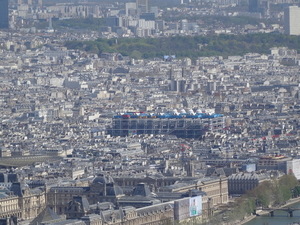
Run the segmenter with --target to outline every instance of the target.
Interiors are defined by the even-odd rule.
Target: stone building
[[[176,181],[181,180],[181,179],[177,177],[173,177],[155,176],[150,176],[142,177],[134,176],[136,177],[130,176],[124,176],[120,177],[115,177],[114,180],[119,186],[124,187],[130,186],[134,187],[138,185],[140,183],[144,183],[148,185],[149,187],[153,189],[153,191],[158,191],[158,188],[165,186],[171,185],[175,183]],[[182,180],[188,180],[188,181],[192,179],[190,178],[183,178]]]
[[[11,157],[11,151],[8,149],[4,147],[0,148],[0,158],[5,157]]]
[[[228,193],[231,194],[242,194],[247,193],[245,192],[253,189],[261,183],[261,182],[269,180],[273,178],[277,178],[283,175],[284,174],[278,171],[256,171],[258,172],[246,173],[242,173],[234,174],[228,177]]]
[[[18,182],[19,180],[19,178],[17,174],[13,173],[0,173],[0,182],[3,183],[11,183]]]
[[[85,196],[74,196],[72,201],[69,202],[68,207],[66,211],[67,219],[69,219],[80,218],[89,214],[91,214],[91,211],[89,203]]]
[[[158,192],[160,195],[164,195],[164,193],[179,193],[188,192],[192,190],[198,190],[206,193],[207,197],[212,200],[212,203],[214,206],[220,204],[227,204],[228,200],[228,181],[226,177],[212,177],[210,178],[200,178],[189,181],[181,181],[175,183],[171,185],[160,187]]]
[[[116,205],[118,200],[119,199],[124,196],[123,190],[119,186],[115,184],[113,178],[109,176],[100,175],[94,179],[90,185],[86,187],[70,186],[57,186],[48,188],[47,193],[47,205],[54,211],[59,214],[64,214],[68,207],[69,202],[72,201],[74,196],[85,196],[90,204],[94,204],[98,202],[111,202]]]
[[[87,185],[80,187],[71,182],[69,186],[46,185],[30,189],[28,185],[17,183],[12,183],[10,190],[5,193],[0,195],[0,217],[4,218],[14,216],[21,220],[30,220],[36,218],[34,221],[38,224],[45,214],[53,215],[50,220],[65,224],[78,224],[85,220],[88,224],[102,225],[103,224],[126,224],[131,225],[168,223],[174,220],[174,210],[172,207],[173,202],[185,198],[202,196],[202,200],[203,218],[213,215],[213,208],[220,204],[226,204],[228,200],[227,182],[227,178],[219,177],[210,178],[184,179],[175,183],[171,179],[159,180],[156,187],[159,191],[155,193],[151,191],[146,183],[137,183],[136,187],[126,196],[120,186],[118,186],[110,176],[100,175],[91,180],[77,183]],[[141,180],[132,178],[132,184]],[[58,215],[66,215],[67,221],[64,223],[64,217]],[[89,181],[89,185],[85,184]]]
[[[46,205],[45,197],[45,193],[43,189],[39,188],[31,189],[26,185],[19,183],[12,183],[10,190],[5,193],[1,193],[0,198],[0,218],[15,216],[19,219],[27,220],[35,218],[45,207]]]
[[[6,218],[11,216],[15,216],[20,217],[22,213],[22,211],[19,207],[19,197],[15,195],[10,195],[3,193],[1,193],[0,198],[0,218]]]
[[[156,194],[156,198],[163,202],[167,202],[177,200],[186,197],[190,197],[198,195],[203,195],[202,199],[203,215],[205,217],[211,216],[214,207],[221,204],[228,204],[228,180],[225,176],[221,176],[209,177],[203,178],[185,177],[181,179],[177,177],[162,177],[148,176],[143,178],[137,177],[133,177],[115,178],[114,180],[120,185],[122,185],[122,188],[130,186],[138,186],[139,182],[143,182],[153,188],[151,189],[157,190]],[[145,197],[140,200],[139,204],[143,203],[146,204],[146,199]],[[122,199],[127,198],[131,198],[127,196],[120,198],[120,205],[123,205]]]
[[[162,202],[158,199],[157,199],[155,194],[151,192],[150,191],[149,186],[144,183],[139,183],[133,190],[131,196],[127,196],[121,197],[118,201],[118,205],[121,206],[128,206],[128,205],[138,208],[144,207],[161,203]]]
[[[162,203],[158,204],[137,209],[132,206],[128,206],[122,207],[115,209],[101,210],[95,209],[94,205],[89,205],[85,198],[78,197],[74,197],[69,206],[66,213],[68,219],[76,219],[86,221],[93,221],[86,224],[97,225],[107,224],[120,225],[134,225],[147,224],[158,225],[163,223],[172,222],[174,218],[174,210],[170,203]],[[87,214],[89,212],[92,214]]]

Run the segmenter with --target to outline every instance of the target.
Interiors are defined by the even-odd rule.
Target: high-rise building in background
[[[155,14],[153,13],[143,13],[140,15],[140,19],[145,19],[147,21],[154,21],[155,19]]]
[[[9,28],[8,9],[8,0],[0,0],[0,29],[7,29]]]
[[[106,26],[111,27],[118,27],[120,26],[121,28],[122,24],[122,18],[117,16],[110,16],[112,17],[107,17],[106,20]]]
[[[184,19],[180,21],[180,26],[181,30],[186,31],[188,30],[188,20],[186,19]]]
[[[126,16],[133,15],[131,14],[136,14],[137,5],[136,2],[129,2],[125,4]]]
[[[270,16],[270,1],[266,0],[268,1],[262,1],[261,6],[262,6],[261,11],[263,17],[265,17],[265,18]]]
[[[259,12],[260,4],[260,0],[249,0],[249,12]]]
[[[290,6],[284,9],[284,26],[285,34],[290,35],[300,35],[300,7],[296,6]]]
[[[151,7],[150,8],[150,13],[154,13],[155,17],[159,17],[158,16],[159,11],[157,6],[153,6]]]
[[[136,4],[137,8],[140,12],[141,13],[148,12],[148,0],[136,0]]]

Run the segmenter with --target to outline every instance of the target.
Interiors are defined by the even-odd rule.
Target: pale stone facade
[[[35,218],[46,206],[45,196],[45,192],[40,188],[30,189],[26,186],[19,183],[13,183],[11,188],[11,192],[8,194],[1,194],[0,201],[0,217],[3,218],[8,217],[15,216],[19,219],[23,219],[26,220]]]
[[[104,213],[101,217],[106,219],[98,222],[95,215],[91,224],[125,224],[129,225],[146,224],[161,224],[162,221],[169,222],[174,220],[174,210],[169,206],[174,200],[183,198],[179,196],[194,196],[203,193],[202,200],[203,218],[210,217],[213,213],[213,208],[220,204],[226,204],[228,201],[228,187],[227,178],[209,178],[195,179],[192,181],[173,184],[173,179],[168,179],[156,181],[156,188],[160,190],[159,194],[169,193],[171,199],[160,199],[164,203],[159,203],[159,196],[156,202],[145,207],[137,208],[131,206],[123,206],[116,210],[112,208],[119,205],[119,200],[123,198],[124,205],[126,205],[126,201],[122,190],[119,186],[115,184],[111,177],[105,176],[98,176],[87,186],[80,187],[76,186],[66,186],[44,187],[30,189],[27,185],[23,185],[20,183],[14,183],[10,189],[10,193],[0,195],[0,217],[4,218],[8,217],[15,216],[20,220],[28,220],[36,218],[47,206],[59,215],[69,215],[71,220],[75,216],[77,220],[83,217],[88,220],[93,219],[88,216],[92,214],[98,215]],[[76,196],[84,196],[89,204],[96,206],[97,210],[88,210],[77,212],[75,211],[81,207],[75,208],[78,206],[70,204]],[[115,214],[122,211],[122,218],[118,217],[114,218]],[[99,210],[102,204],[111,204]],[[132,185],[139,180],[131,179]]]

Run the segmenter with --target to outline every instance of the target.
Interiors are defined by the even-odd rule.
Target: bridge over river
[[[269,212],[269,214],[272,218],[275,214],[274,215],[275,211],[283,211],[287,212],[287,216],[292,217],[293,217],[293,212],[299,210],[300,210],[300,207],[284,207],[280,208],[266,208],[262,210],[270,211]]]
[[[300,202],[298,202],[300,198],[296,198],[291,200],[286,203],[290,205],[286,205],[281,207],[283,208],[275,207],[261,209],[265,212],[268,212],[265,214],[263,213],[256,217],[252,220],[246,223],[245,225],[260,225],[265,224],[276,225],[280,225],[295,224],[300,223]],[[273,212],[273,216],[272,216],[270,212]],[[288,213],[292,211],[292,214]]]

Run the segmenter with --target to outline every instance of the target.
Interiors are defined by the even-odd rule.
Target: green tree
[[[137,59],[141,59],[142,57],[142,55],[140,51],[135,50],[134,49],[130,55],[131,58]]]
[[[300,186],[296,186],[294,189],[294,197],[298,197],[300,194]]]
[[[297,186],[298,184],[298,182],[295,176],[293,176],[295,175],[291,173],[286,175],[285,175],[280,178],[279,181],[279,185],[287,186],[287,187],[291,189]]]
[[[133,54],[134,58],[147,58],[160,57],[164,55],[175,54],[178,58],[183,57],[190,57],[194,61],[197,57],[208,56],[221,56],[226,57],[229,55],[242,55],[249,52],[254,52],[262,54],[265,54],[269,52],[269,48],[277,46],[285,46],[300,51],[300,36],[288,36],[280,34],[258,34],[236,35],[231,35],[223,34],[219,36],[215,35],[205,37],[201,36],[190,37],[180,36],[164,38],[143,38],[121,39],[109,39],[109,40],[100,38],[96,40],[97,46],[91,45],[91,41],[76,41],[66,42],[65,46],[69,49],[75,49],[86,50],[90,52],[96,52],[98,47],[99,53],[106,52],[118,52],[126,56],[130,56]],[[199,49],[198,45],[203,45],[201,49]],[[138,51],[141,54],[137,54]]]

